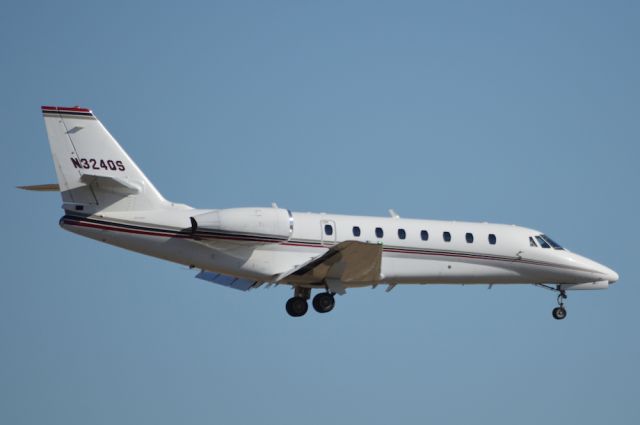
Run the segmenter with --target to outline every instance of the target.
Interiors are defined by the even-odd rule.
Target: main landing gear
[[[295,287],[294,296],[287,301],[286,306],[286,310],[289,315],[293,317],[299,317],[304,315],[308,310],[308,304],[307,300],[310,298],[311,292],[310,288]],[[330,292],[322,292],[315,295],[312,302],[313,308],[319,313],[326,313],[331,311],[335,305],[335,300],[334,295]]]

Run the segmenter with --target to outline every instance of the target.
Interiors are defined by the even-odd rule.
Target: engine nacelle
[[[289,210],[278,208],[231,208],[212,211],[191,217],[192,228],[193,232],[199,231],[230,238],[236,238],[240,240],[271,242],[285,241],[289,239],[293,231],[293,216]]]

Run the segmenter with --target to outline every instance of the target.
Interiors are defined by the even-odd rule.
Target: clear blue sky
[[[640,424],[638,216],[640,85],[640,3],[632,1],[376,2],[63,2],[4,3],[0,17],[0,118],[4,151],[1,161],[4,236],[0,290],[0,424],[327,424],[518,423]],[[185,268],[83,239],[58,228],[61,202],[58,195],[20,192],[14,185],[53,182],[55,177],[39,105],[90,106],[167,198],[205,208],[278,204],[294,210],[380,215],[394,207],[402,216],[515,223],[543,230],[571,249],[614,268],[622,278],[609,291],[570,293],[566,321],[552,320],[555,294],[531,287],[398,287],[390,293],[362,288],[339,298],[332,314],[289,318],[283,310],[291,291],[285,287],[241,293],[199,281]]]

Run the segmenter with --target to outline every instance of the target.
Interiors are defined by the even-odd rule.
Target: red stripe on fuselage
[[[204,236],[198,236],[187,234],[183,234],[169,230],[165,231],[159,230],[153,231],[114,226],[70,219],[64,219],[63,224],[93,228],[104,230],[119,232],[152,236],[157,236],[171,238],[171,237],[187,239],[219,239],[239,241],[276,243],[280,243],[280,240],[249,239],[244,237],[224,236],[216,236],[210,235]]]
[[[184,234],[169,230],[165,231],[155,231],[135,229],[95,223],[84,221],[80,218],[65,218],[63,221],[64,224],[125,233],[171,238],[194,239],[192,240],[205,239],[218,239],[251,242],[274,243],[287,246],[293,246],[328,249],[332,247],[315,242],[302,243],[290,242],[284,242],[280,240],[273,240],[251,239],[247,237],[238,237],[222,235],[209,235],[206,237]],[[396,253],[459,258],[489,261],[511,262],[550,267],[585,271],[585,269],[578,268],[557,264],[513,257],[507,257],[501,258],[488,255],[482,255],[467,253],[460,253],[441,251],[424,251],[413,249],[391,248],[383,248],[383,252],[391,252]]]
[[[181,235],[173,233],[164,233],[147,231],[117,227],[92,223],[84,222],[70,222],[65,220],[64,223],[65,224],[82,227],[96,228],[97,229],[114,231],[126,233],[139,234],[153,236],[188,238],[191,236],[187,235]]]

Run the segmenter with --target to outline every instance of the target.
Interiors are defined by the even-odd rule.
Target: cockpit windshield
[[[550,245],[540,236],[535,236],[535,238],[540,246],[543,248],[550,248]]]
[[[565,249],[549,237],[546,235],[540,235],[539,237],[543,239],[552,247],[557,250],[562,250]]]

